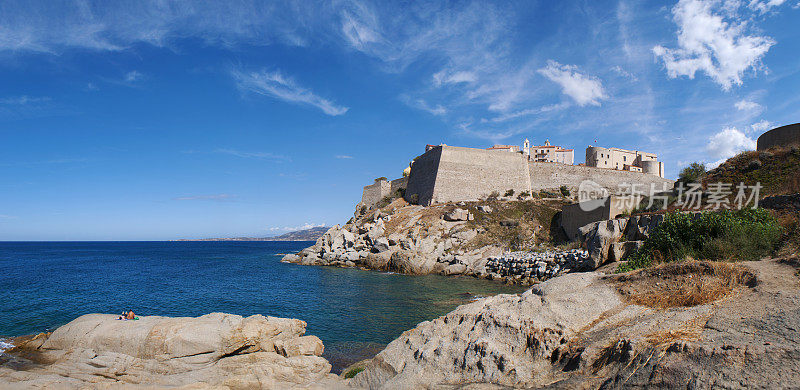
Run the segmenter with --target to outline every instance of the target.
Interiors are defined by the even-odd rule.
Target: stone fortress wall
[[[502,195],[506,190],[511,189],[518,193],[524,191],[530,191],[530,178],[528,174],[527,162],[520,153],[501,151],[496,151],[449,146],[438,146],[441,150],[435,177],[435,184],[429,200],[420,196],[419,204],[442,203],[446,202],[476,199],[486,196],[497,190]],[[409,183],[414,182],[416,178],[414,173],[416,168],[416,162],[412,167]],[[426,172],[425,176],[430,178],[431,174]],[[412,194],[412,190],[406,192]]]
[[[368,207],[372,207],[385,197],[394,193],[400,189],[406,189],[408,178],[405,177],[389,181],[383,178],[377,179],[372,185],[364,186],[362,194],[362,203]]]
[[[800,146],[800,123],[796,123],[775,128],[764,133],[757,139],[757,151],[763,151],[773,147],[784,147],[794,145]]]
[[[635,172],[555,163],[529,162],[523,154],[517,153],[448,146],[435,146],[417,159],[412,166],[405,195],[406,200],[416,200],[419,205],[475,200],[487,197],[494,191],[501,195],[509,189],[513,189],[517,194],[524,191],[557,190],[563,185],[575,191],[584,180],[591,180],[613,192],[620,183],[630,183],[644,185],[646,189],[653,183],[657,190],[673,187],[674,181],[650,174]]]
[[[573,165],[569,165],[553,163],[545,163],[529,162],[531,189],[534,191],[558,189],[563,185],[568,187],[572,193],[577,191],[580,183],[586,180],[591,180],[612,192],[622,183],[633,183],[644,186],[642,190],[649,190],[651,184],[655,186],[655,190],[660,191],[665,190],[664,185],[670,190],[675,182],[656,175],[637,172]]]

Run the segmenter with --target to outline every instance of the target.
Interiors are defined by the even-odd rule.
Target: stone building
[[[550,144],[549,140],[546,140],[544,145],[536,146],[527,146],[528,141],[526,138],[525,142],[526,144],[525,149],[528,150],[529,160],[537,162],[555,162],[569,165],[573,165],[574,161],[574,150],[562,148],[561,146],[555,146]]]
[[[586,148],[586,166],[600,168],[645,173],[664,177],[664,167],[663,163],[658,161],[656,154],[638,151],[634,151],[615,148],[607,148],[592,146]]]

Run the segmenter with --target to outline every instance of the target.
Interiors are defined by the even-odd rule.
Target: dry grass
[[[744,267],[730,263],[685,261],[676,263],[668,263],[611,277],[615,283],[618,290],[628,303],[661,309],[676,307],[689,307],[713,302],[723,298],[745,286],[754,286],[756,282],[755,276]]]
[[[667,329],[662,329],[645,336],[646,341],[656,347],[667,347],[678,341],[698,341],[700,338],[705,325],[708,321],[709,317],[705,316],[701,316],[682,323],[675,327],[671,327]]]

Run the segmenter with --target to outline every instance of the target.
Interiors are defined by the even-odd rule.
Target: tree
[[[700,181],[706,173],[706,169],[704,164],[698,162],[694,162],[682,170],[679,175],[678,181],[686,183],[696,182],[700,182]]]

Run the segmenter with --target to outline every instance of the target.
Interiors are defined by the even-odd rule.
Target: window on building
[[[626,161],[626,156],[623,156],[623,161]]]

